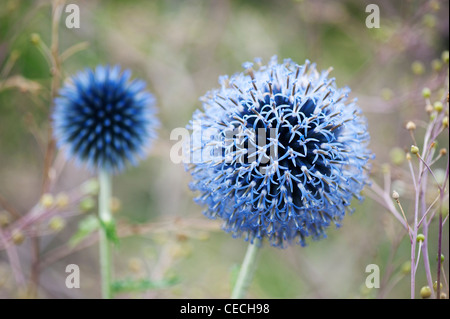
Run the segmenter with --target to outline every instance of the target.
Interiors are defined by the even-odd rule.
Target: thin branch
[[[117,224],[117,234],[119,238],[124,238],[132,236],[150,234],[185,231],[193,230],[206,231],[220,231],[220,224],[212,222],[208,220],[198,219],[185,219],[177,218],[171,220],[138,225],[133,225],[121,223]],[[81,242],[74,246],[68,243],[65,244],[47,253],[45,257],[40,264],[40,268],[42,269],[59,260],[77,251],[81,250],[97,243],[98,239],[98,233],[94,232],[86,237]]]
[[[439,194],[433,202],[432,202],[419,222],[417,227],[420,228],[421,225],[430,211],[431,209],[438,200],[439,200],[440,196]]]
[[[416,181],[414,169],[412,165],[412,161],[410,160],[408,160],[408,164],[410,169],[411,176],[412,178],[415,191],[417,191],[417,183]]]
[[[4,245],[9,261],[15,280],[19,287],[23,287],[25,284],[25,279],[17,252],[17,251],[13,245],[11,245],[11,244],[3,233],[3,231],[0,227],[0,238]]]
[[[439,183],[434,173],[428,165],[422,158],[418,153],[417,156],[420,160],[421,160],[425,167],[426,167],[433,177],[438,187],[440,192],[443,192],[443,188]]]
[[[76,53],[86,49],[89,47],[89,42],[85,41],[76,44],[70,47],[63,52],[61,53],[60,58],[61,62],[63,62],[70,57]]]
[[[388,209],[389,212],[402,224],[406,231],[409,228],[403,219],[396,209],[391,199],[387,193],[383,190],[381,188],[376,182],[372,180],[371,183],[371,189],[384,201],[384,205],[383,206]]]
[[[17,219],[21,218],[21,214],[11,205],[0,195],[0,206],[2,206],[7,212],[11,214],[11,216]]]

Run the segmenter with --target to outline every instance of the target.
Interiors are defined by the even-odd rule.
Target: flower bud
[[[406,129],[412,131],[416,129],[416,126],[414,122],[410,121],[408,123],[407,121],[406,128]]]
[[[399,193],[394,190],[392,194],[392,198],[396,200],[398,200],[400,196]]]

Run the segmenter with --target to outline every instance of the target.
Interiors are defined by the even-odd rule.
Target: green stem
[[[232,299],[242,299],[246,294],[252,280],[253,274],[256,268],[257,260],[257,256],[260,249],[261,243],[261,239],[255,239],[253,244],[249,244],[244,260],[242,264],[234,287],[231,296]]]
[[[99,171],[99,184],[100,188],[99,193],[99,217],[101,225],[99,233],[100,266],[101,274],[101,285],[102,297],[109,300],[112,296],[111,291],[111,249],[107,231],[107,227],[113,220],[110,209],[110,203],[112,188],[111,178],[110,174],[103,170]]]

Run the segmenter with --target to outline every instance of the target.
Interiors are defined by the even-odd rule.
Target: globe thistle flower
[[[128,162],[136,164],[139,157],[144,157],[146,149],[156,136],[155,128],[159,125],[155,115],[156,111],[154,98],[149,92],[145,91],[145,82],[141,80],[130,81],[131,72],[127,70],[121,72],[120,67],[98,66],[94,70],[87,69],[76,74],[63,86],[59,93],[59,97],[55,98],[55,105],[53,115],[54,135],[59,147],[65,147],[69,158],[75,158],[77,162],[86,163],[89,168],[94,171],[102,169],[109,173],[121,171]]]
[[[308,61],[302,66],[286,60],[280,65],[275,57],[266,65],[261,65],[259,58],[254,61],[260,67],[255,69],[253,63],[244,63],[245,73],[219,77],[221,87],[207,93],[203,98],[203,111],[197,110],[189,126],[193,133],[189,148],[192,162],[186,165],[192,175],[191,189],[200,193],[195,202],[205,207],[204,214],[211,218],[221,218],[224,222],[223,229],[237,237],[244,234],[246,240],[267,238],[273,246],[284,247],[293,241],[305,246],[306,238],[319,239],[325,237],[325,229],[332,223],[339,226],[346,212],[351,212],[350,203],[353,197],[362,200],[360,192],[368,181],[369,159],[373,156],[368,149],[369,137],[366,121],[356,103],[348,100],[349,88],[337,88],[334,78],[328,78],[330,70],[318,72],[315,66]]]

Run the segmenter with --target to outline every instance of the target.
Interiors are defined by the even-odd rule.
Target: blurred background
[[[400,193],[406,214],[412,218],[413,196],[408,168],[402,159],[413,142],[404,124],[412,119],[417,125],[416,138],[421,141],[428,118],[421,89],[430,87],[432,100],[439,100],[446,94],[448,65],[440,57],[449,46],[449,1],[359,1],[303,1],[171,0],[131,1],[69,0],[80,7],[80,28],[68,29],[64,23],[69,14],[63,11],[58,26],[58,51],[65,56],[58,70],[61,80],[81,69],[99,64],[118,64],[133,71],[133,76],[146,80],[150,91],[156,96],[161,126],[158,139],[147,159],[114,178],[114,209],[119,225],[120,242],[114,249],[114,277],[117,282],[117,298],[227,298],[248,244],[221,231],[219,222],[206,219],[193,201],[194,196],[188,186],[190,177],[182,165],[171,163],[170,148],[177,142],[169,140],[172,129],[186,126],[194,110],[201,107],[199,97],[218,85],[218,76],[242,71],[241,64],[260,56],[265,63],[274,55],[303,64],[306,58],[316,63],[319,70],[333,66],[338,86],[349,86],[368,119],[372,149],[376,155],[373,165],[373,179],[382,183],[384,173],[389,170],[393,187]],[[55,199],[61,207],[15,236],[10,250],[0,247],[0,298],[99,298],[98,246],[95,242],[95,184],[86,170],[64,160],[57,152],[50,172],[51,182],[47,197],[42,198],[42,185],[48,139],[49,115],[56,73],[46,57],[55,43],[55,30],[52,26],[52,0],[2,0],[0,5],[0,227],[11,232],[20,218],[39,206],[50,207]],[[255,298],[409,298],[409,240],[400,224],[384,207],[368,197],[363,203],[354,203],[355,213],[345,218],[341,229],[330,228],[326,239],[309,243],[308,247],[292,246],[283,250],[264,245],[248,296]],[[381,272],[381,289],[368,289],[365,285],[367,264],[378,264]],[[81,289],[67,289],[65,266],[77,263],[81,273]],[[429,233],[429,249],[432,274],[436,273],[437,225],[432,221]],[[380,9],[380,28],[366,28],[366,5],[376,3]],[[443,236],[444,270],[448,276],[448,221]],[[18,262],[25,283],[17,285],[10,261]],[[417,274],[417,289],[427,284],[422,262]],[[442,158],[434,167],[442,176],[448,162]],[[448,129],[437,142],[448,149]],[[430,192],[435,196],[437,188],[430,183]],[[34,281],[34,293],[29,293]],[[70,204],[64,202],[66,194]]]

